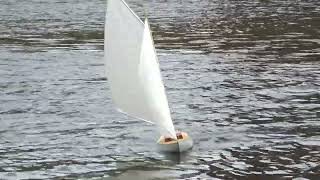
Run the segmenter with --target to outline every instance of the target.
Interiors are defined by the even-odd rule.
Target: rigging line
[[[151,124],[156,124],[153,122],[149,121],[142,118],[137,117],[125,112],[119,108],[117,106],[116,110],[121,113],[129,117],[140,120],[144,121]]]
[[[148,6],[144,5],[143,6],[144,14],[144,18],[147,19],[148,17]]]
[[[124,0],[120,0],[127,8],[136,18],[143,26],[144,24],[143,22],[139,17],[129,6]]]

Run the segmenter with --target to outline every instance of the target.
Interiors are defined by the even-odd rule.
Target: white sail
[[[161,135],[169,135],[175,138],[175,130],[171,118],[168,104],[163,84],[150,30],[148,22],[143,23],[127,5],[123,0],[108,0],[105,33],[105,55],[107,75],[112,94],[112,98],[114,103],[120,111],[136,118],[155,123],[159,127]]]

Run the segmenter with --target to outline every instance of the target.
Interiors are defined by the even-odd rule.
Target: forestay
[[[155,123],[160,129],[161,135],[169,135],[175,138],[175,130],[171,118],[168,104],[161,76],[158,62],[154,47],[149,25],[147,20],[143,23],[131,9],[127,5],[123,0],[108,0],[105,33],[105,55],[107,75],[112,94],[112,98],[114,103],[120,111],[136,118]]]

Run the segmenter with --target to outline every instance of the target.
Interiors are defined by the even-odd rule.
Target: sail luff
[[[174,126],[172,121],[171,114],[168,101],[167,98],[166,92],[163,81],[160,70],[160,65],[159,61],[155,47],[153,38],[152,33],[149,22],[147,16],[145,19],[145,28],[149,29],[147,30],[151,40],[152,46],[153,51],[155,55],[155,61],[157,68],[158,66],[159,72],[159,76],[161,84],[161,88],[163,92],[164,96],[166,109],[168,112],[168,120],[169,126],[171,126],[169,131],[170,131],[171,136],[175,139],[176,139],[175,130]]]
[[[149,24],[146,18],[145,23],[144,34],[141,51],[139,70],[139,74],[143,88],[143,92],[146,98],[146,104],[148,108],[151,113],[151,117],[154,122],[161,128],[160,130],[162,134],[166,135],[171,136],[175,139],[175,132],[171,117],[168,103],[164,87],[160,70],[159,61],[158,63],[157,57]]]

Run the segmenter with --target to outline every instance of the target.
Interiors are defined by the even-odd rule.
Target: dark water
[[[264,0],[246,1],[224,0],[220,1],[198,0],[176,0],[128,1],[129,5],[142,17],[144,9],[148,11],[175,125],[179,129],[186,131],[194,138],[195,146],[191,152],[179,155],[162,154],[156,150],[155,141],[159,137],[154,126],[124,116],[114,111],[110,98],[110,93],[104,71],[103,50],[103,35],[105,0],[54,0],[50,1],[38,0],[19,1],[15,0],[0,0],[0,179],[34,179],[59,178],[72,179],[76,178],[89,179],[272,179],[320,179],[320,0]]]

